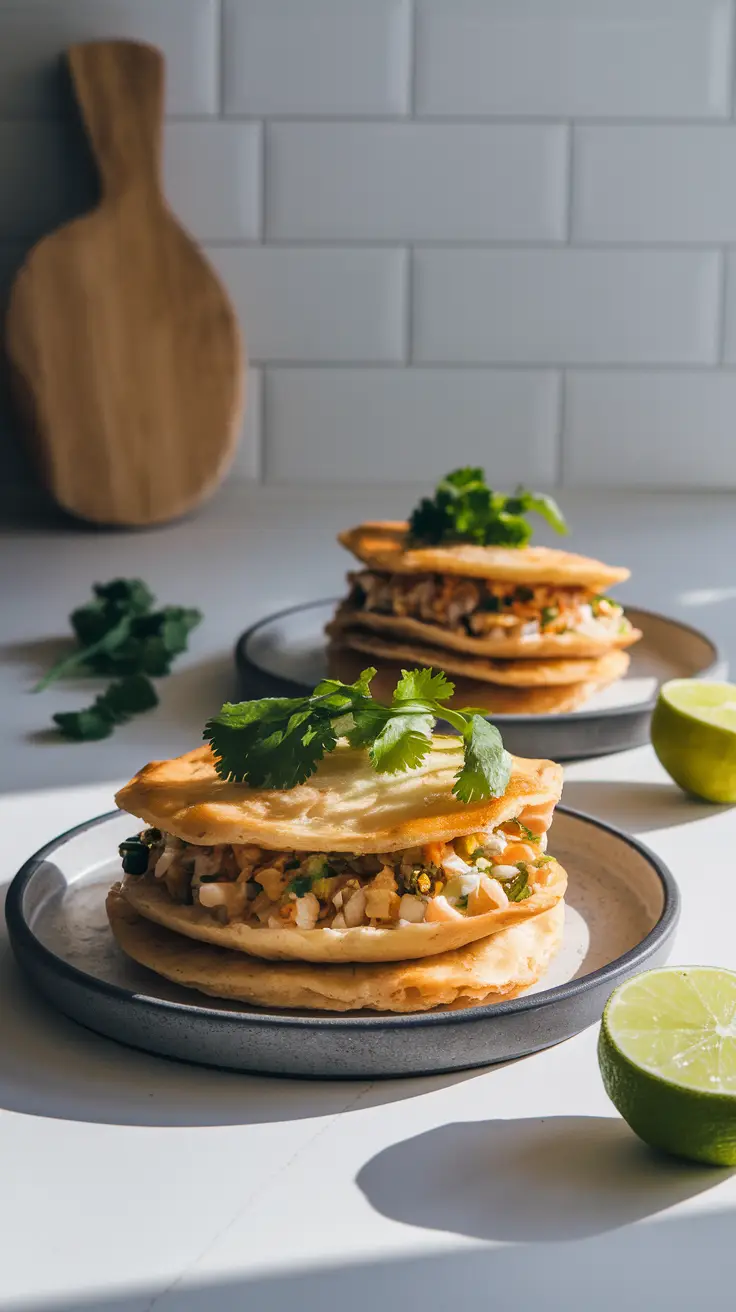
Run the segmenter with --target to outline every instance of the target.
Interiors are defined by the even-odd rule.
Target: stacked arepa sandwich
[[[463,469],[447,476],[432,498],[421,501],[407,522],[368,522],[340,534],[339,540],[362,565],[348,576],[349,592],[328,628],[330,672],[351,679],[367,654],[377,663],[381,693],[393,682],[401,665],[409,661],[436,666],[457,679],[457,695],[496,713],[531,714],[572,710],[625,674],[630,660],[625,650],[641,636],[607,593],[611,586],[628,578],[630,571],[562,550],[528,545],[533,531],[526,515],[536,511],[558,532],[568,531],[557,506],[549,497],[520,490],[511,496],[488,489],[482,469]]]
[[[124,876],[108,895],[108,915],[114,935],[124,952],[162,977],[202,993],[268,1008],[328,1011],[414,1012],[478,1004],[513,996],[540,980],[562,939],[566,873],[547,849],[547,833],[562,786],[562,770],[550,761],[512,758],[504,749],[497,729],[479,713],[450,709],[455,688],[445,677],[428,669],[405,671],[386,704],[371,696],[372,668],[351,685],[325,679],[310,696],[228,704],[206,727],[207,744],[182,757],[146,765],[116,796],[119,807],[144,821],[145,827],[121,845]],[[457,730],[456,736],[433,733],[440,716]]]

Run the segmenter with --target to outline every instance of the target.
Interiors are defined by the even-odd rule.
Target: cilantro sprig
[[[313,774],[322,758],[337,747],[338,739],[345,737],[352,747],[366,748],[375,772],[393,774],[419,766],[431,750],[433,728],[440,717],[461,735],[463,762],[455,778],[453,793],[464,804],[502,795],[510,778],[511,761],[497,728],[486,720],[484,712],[473,708],[451,709],[445,704],[454,695],[454,685],[442,673],[427,669],[403,671],[388,705],[377,700],[369,692],[376,670],[368,667],[352,685],[329,678],[320,682],[309,697],[293,698],[268,698],[226,705],[205,726],[204,737],[212,746],[218,773],[224,779],[245,781],[254,786],[286,790],[304,782]]]
[[[484,469],[467,467],[451,472],[437,486],[434,497],[422,499],[410,517],[409,536],[412,543],[437,545],[466,542],[478,545],[525,546],[532,537],[533,527],[524,517],[533,512],[541,516],[557,533],[566,534],[568,529],[560,509],[551,497],[519,487],[514,494],[497,493],[487,486]]]
[[[158,704],[158,696],[153,685],[145,675],[131,675],[111,683],[104,693],[99,695],[91,706],[78,711],[55,713],[52,718],[61,735],[74,741],[91,741],[103,739],[111,735],[115,726],[126,722],[135,715],[153,708]]]
[[[203,618],[198,610],[177,606],[154,607],[154,596],[142,580],[120,578],[104,584],[94,584],[92,601],[72,612],[70,620],[77,642],[76,649],[54,665],[32,690],[38,693],[62,677],[81,674],[118,677],[91,705],[78,711],[56,713],[52,718],[61,736],[76,741],[93,741],[109,736],[116,725],[158,705],[158,696],[149,678],[167,675],[176,656],[186,650],[189,634]]]

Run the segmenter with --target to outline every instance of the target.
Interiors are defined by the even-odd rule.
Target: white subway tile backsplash
[[[436,115],[533,115],[642,117],[729,116],[731,73],[730,39],[731,7],[727,0],[417,0],[417,112]]]
[[[268,417],[267,481],[337,482],[417,481],[417,470],[429,482],[445,474],[452,450],[464,462],[485,464],[496,483],[511,485],[521,480],[552,484],[557,478],[558,377],[549,371],[524,371],[400,369],[285,369],[268,370],[266,377],[266,409]]]
[[[647,488],[736,488],[736,443],[734,439],[734,418],[736,414],[736,372],[705,371],[624,373],[620,372],[572,372],[566,379],[564,450],[565,485],[575,486],[614,486],[619,484]]]
[[[567,147],[566,128],[560,125],[443,125],[379,123],[273,123],[267,132],[267,235],[275,239],[439,240],[556,240],[565,236]]]
[[[296,249],[257,247],[210,248],[208,255],[230,290],[243,328],[250,360],[257,361],[333,361],[398,362],[403,358],[406,315],[406,252],[387,249]]]
[[[408,108],[410,81],[410,0],[224,0],[224,112],[243,115],[338,114],[405,114]]]
[[[432,479],[453,460],[484,463],[500,482],[736,487],[736,206],[736,105],[734,99],[736,0],[0,0],[0,315],[12,275],[31,243],[97,203],[98,185],[61,56],[72,43],[118,37],[148,41],[164,50],[167,69],[164,186],[173,210],[204,248],[231,295],[242,323],[249,358],[248,407],[231,477],[266,481],[416,481],[417,460]],[[31,482],[7,399],[0,385],[0,450],[8,484]]]
[[[418,362],[484,362],[544,364],[709,363],[717,359],[720,297],[720,267],[718,253],[691,251],[494,250],[428,250],[415,252],[414,351]]]
[[[575,239],[592,242],[705,242],[736,241],[736,126],[604,126],[576,128],[575,155],[576,168],[573,210],[573,232]]]
[[[175,121],[167,124],[164,153],[166,193],[174,211],[196,238],[206,241],[252,239],[259,238],[262,203],[261,190],[261,129],[259,124],[245,123]]]
[[[118,38],[134,39],[148,42],[162,48],[167,62],[166,103],[169,114],[214,114],[218,108],[218,52],[219,0],[14,0],[9,4],[0,2],[0,116],[53,115],[68,109],[72,95],[62,71],[62,51],[75,42]]]

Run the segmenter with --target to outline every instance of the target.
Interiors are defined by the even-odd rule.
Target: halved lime
[[[651,970],[627,980],[612,993],[604,1012],[598,1048],[599,1065],[607,1093],[632,1130],[647,1143],[675,1155],[715,1165],[736,1165],[736,971],[707,967],[676,967]]]
[[[673,780],[683,789],[705,800],[721,803],[736,802],[736,684],[693,679],[671,680],[661,686],[651,725],[651,741],[658,758]]]

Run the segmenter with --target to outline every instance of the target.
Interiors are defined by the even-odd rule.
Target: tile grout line
[[[260,388],[259,395],[260,403],[258,440],[259,438],[259,450],[258,455],[259,461],[257,482],[263,486],[268,482],[268,460],[269,444],[267,438],[268,414],[268,387],[270,367],[261,366],[259,370],[260,378]]]
[[[718,361],[706,362],[679,361],[657,362],[605,362],[546,360],[524,361],[502,360],[456,360],[452,361],[430,360],[363,359],[358,358],[337,360],[319,358],[307,359],[282,359],[254,356],[250,362],[254,368],[267,369],[272,372],[291,369],[303,371],[386,370],[394,372],[401,370],[417,373],[439,371],[504,373],[541,373],[557,370],[572,370],[591,373],[614,374],[648,374],[666,375],[695,374],[707,377],[717,377],[724,374],[733,375],[736,371],[736,363],[725,362],[721,367]]]
[[[564,112],[547,115],[500,114],[496,115],[415,115],[413,119],[417,126],[476,127],[560,127],[572,123],[578,127],[642,129],[658,128],[676,131],[682,128],[700,128],[714,131],[733,129],[734,119],[730,112],[716,115],[663,117],[587,116],[583,115],[567,118]],[[345,125],[349,126],[393,124],[400,125],[407,121],[408,114],[399,112],[389,114],[338,112],[327,114],[309,112],[304,114],[265,112],[219,114],[215,111],[168,111],[166,121],[185,122],[231,121],[237,123],[259,122],[264,116],[282,125],[315,126]],[[0,125],[17,126],[21,124],[55,127],[69,125],[69,115],[47,112],[14,112],[6,109],[0,116]]]
[[[720,243],[713,240],[656,242],[652,241],[601,242],[582,241],[569,243],[563,238],[514,239],[510,238],[487,239],[483,238],[415,238],[408,234],[394,237],[353,238],[344,236],[302,237],[282,237],[265,240],[237,236],[224,238],[196,238],[206,248],[218,249],[249,250],[260,248],[316,251],[333,250],[403,250],[410,243],[414,249],[445,251],[461,254],[468,252],[517,252],[525,254],[582,252],[621,255],[632,253],[678,255],[717,254],[724,250],[736,250],[736,233],[733,240]],[[38,240],[38,234],[0,235],[0,248]],[[263,122],[263,130],[268,129],[269,123]]]
[[[415,272],[414,252],[412,247],[408,246],[405,251],[404,286],[405,301],[404,312],[404,358],[402,364],[405,369],[412,365],[414,350],[414,300]]]
[[[558,385],[559,389],[557,413],[557,487],[564,487],[566,471],[565,448],[566,400],[567,368],[562,368],[558,374]]]
[[[407,0],[409,7],[408,19],[409,25],[408,34],[409,38],[408,97],[408,115],[412,120],[416,119],[417,64],[417,7],[416,0]]]
[[[267,154],[270,150],[270,136],[266,119],[260,121],[259,146],[260,151],[259,166],[259,183],[260,187],[259,222],[260,236],[258,242],[254,243],[257,247],[265,247],[267,243],[267,225],[268,221],[267,204],[267,195],[268,175]]]
[[[219,108],[217,117],[220,121],[224,121],[225,75],[225,0],[219,0],[218,18],[219,22],[218,72],[219,76],[218,99]]]
[[[574,176],[575,160],[575,126],[572,120],[568,124],[567,156],[566,201],[567,211],[566,216],[566,242],[569,247],[573,244],[573,209],[575,185]]]
[[[729,262],[726,251],[722,250],[719,255],[721,263],[719,285],[719,297],[717,327],[717,347],[718,363],[721,372],[725,363],[728,321],[728,296],[730,276]]]
[[[728,66],[728,85],[729,117],[735,117],[736,111],[736,103],[734,93],[736,77],[736,0],[728,0],[728,19],[729,23],[728,36],[728,49],[729,53]]]

